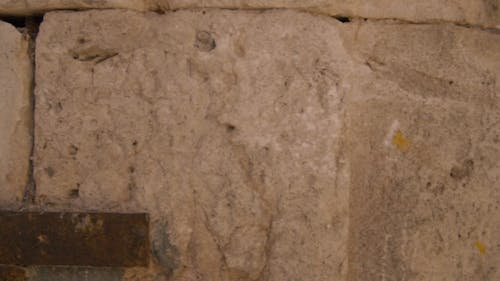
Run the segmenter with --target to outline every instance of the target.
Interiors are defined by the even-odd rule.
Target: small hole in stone
[[[216,48],[216,42],[211,33],[207,31],[197,31],[194,46],[200,50],[203,51],[208,52]]]
[[[447,83],[449,83],[449,85],[451,85],[455,82],[451,80]]]
[[[132,142],[132,146],[136,147],[138,144],[137,140],[135,140]]]
[[[128,169],[129,173],[134,173],[135,171],[135,167],[134,166],[130,166]]]
[[[343,23],[348,23],[350,22],[350,18],[349,17],[339,16],[338,16],[334,18],[336,18],[336,19]]]
[[[88,41],[84,38],[82,37],[78,39],[78,43],[81,44],[83,44],[87,42]]]
[[[137,189],[137,185],[133,182],[129,182],[128,185],[128,187],[129,191],[133,191]]]
[[[71,155],[73,155],[73,156],[77,154],[79,149],[74,145],[70,145],[68,149],[68,153]]]
[[[229,132],[233,132],[236,128],[234,125],[230,124],[226,124],[226,130]]]
[[[76,189],[71,189],[69,195],[70,198],[78,198],[79,196],[79,188],[74,188]]]
[[[49,166],[50,167],[45,168],[45,172],[46,172],[48,176],[52,178],[55,174],[55,172],[53,168]]]

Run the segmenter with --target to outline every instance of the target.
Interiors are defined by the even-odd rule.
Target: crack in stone
[[[29,57],[31,61],[32,67],[30,91],[31,122],[30,127],[31,142],[29,162],[29,167],[28,182],[25,188],[23,199],[24,204],[33,204],[36,200],[36,183],[34,177],[34,167],[35,133],[35,96],[34,92],[36,84],[36,62],[35,58],[36,48],[36,39],[39,29],[39,27],[43,19],[42,17],[25,17],[25,36],[27,36],[29,44]]]

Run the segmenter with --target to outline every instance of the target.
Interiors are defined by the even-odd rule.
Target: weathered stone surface
[[[7,207],[22,201],[24,189],[28,181],[29,161],[31,146],[30,126],[32,116],[31,112],[30,99],[32,68],[28,53],[28,42],[23,37],[12,25],[0,21],[0,56],[1,60],[0,69],[0,180],[0,207]]]
[[[411,281],[500,280],[500,195],[498,191],[500,178],[500,34],[446,25],[405,25],[386,23],[354,22],[347,33],[346,45],[357,59],[367,65],[355,74],[353,88],[346,97],[348,115],[345,153],[349,154],[351,178],[349,280],[407,280]]]
[[[242,9],[266,9],[279,8],[302,9],[312,9],[316,10],[323,9],[326,11],[333,6],[335,0],[242,0],[171,0],[167,0],[169,7],[173,9],[188,8],[219,8]]]
[[[348,185],[339,145],[343,114],[342,99],[345,93],[344,76],[351,72],[351,61],[339,34],[341,23],[331,18],[290,11],[253,12],[229,11],[181,11],[162,15],[115,11],[91,11],[78,13],[58,12],[46,14],[37,41],[36,136],[35,171],[39,203],[46,208],[145,211],[151,213],[154,262],[161,270],[127,272],[126,280],[162,280],[159,274],[175,280],[339,280],[346,274],[346,248],[348,213]]]
[[[168,0],[171,9],[203,7],[232,8],[244,9],[247,8],[259,9],[272,8],[287,8],[304,9],[330,15],[343,16],[363,17],[374,19],[398,19],[417,22],[448,21],[459,23],[463,23],[500,28],[500,3],[496,0],[479,0],[475,1],[465,0],[447,1],[449,0],[352,0],[348,1],[342,0]]]
[[[0,264],[15,265],[64,265],[87,266],[119,266],[123,267],[142,266],[147,266],[149,261],[149,220],[147,214],[93,213],[74,213],[52,212],[45,213],[29,212],[0,212]]]
[[[27,15],[43,13],[48,11],[68,9],[107,9],[111,8],[122,9],[129,9],[141,11],[144,11],[158,8],[158,6],[152,4],[153,0],[100,0],[96,1],[88,0],[0,0],[0,14],[7,15]]]
[[[340,7],[339,12],[347,11],[347,15],[376,19],[399,19],[416,22],[438,22],[447,21],[451,22],[500,28],[500,2],[497,0],[477,0],[473,1],[467,0],[457,0],[453,1],[443,0],[356,0],[352,1],[336,0],[333,6],[334,12]]]
[[[446,0],[352,0],[348,1],[342,0],[103,0],[99,1],[77,0],[0,0],[0,14],[9,15],[25,15],[43,13],[48,11],[68,9],[107,9],[111,8],[122,9],[128,9],[140,11],[150,11],[192,8],[219,8],[242,9],[267,9],[282,8],[307,10],[324,14],[336,16],[362,17],[374,19],[397,19],[418,22],[448,21],[458,23],[500,28],[500,5],[498,0],[456,0],[452,1]]]

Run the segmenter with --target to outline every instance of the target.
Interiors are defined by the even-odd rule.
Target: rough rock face
[[[332,18],[290,11],[249,12],[233,11],[182,11],[163,15],[116,11],[57,12],[46,15],[37,40],[36,136],[35,173],[39,203],[47,208],[62,209],[148,211],[152,216],[154,264],[149,272],[128,271],[124,280],[254,280],[342,280],[347,272],[347,240],[349,183],[340,147],[344,111],[342,100],[346,93],[345,76],[353,71],[351,59],[344,47],[339,31],[341,23]]]
[[[30,97],[32,70],[31,63],[28,54],[28,43],[14,27],[7,23],[0,21],[0,116],[0,206],[4,207],[13,206],[22,201],[24,189],[28,181],[29,159],[31,148],[31,142],[30,129],[32,116],[31,114]]]
[[[234,8],[252,8],[256,9],[269,8],[296,8],[305,9],[331,15],[339,15],[370,18],[377,19],[398,19],[418,22],[441,21],[448,21],[493,27],[495,26],[500,27],[500,5],[498,0],[479,0],[475,1],[465,0],[457,0],[453,1],[443,0],[352,0],[348,1],[344,0],[168,0],[171,9],[201,7]]]
[[[143,11],[159,8],[151,3],[154,0],[96,0],[98,1],[90,0],[0,0],[0,14],[11,15],[26,15],[42,13],[53,10],[76,9],[107,9],[111,8],[122,9],[129,9]]]
[[[342,0],[102,0],[98,1],[80,0],[0,0],[0,14],[16,15],[23,15],[43,12],[52,10],[73,9],[104,9],[108,8],[127,9],[142,11],[194,8],[220,8],[243,9],[270,9],[277,8],[300,9],[337,16],[362,17],[376,19],[397,19],[418,22],[448,21],[457,23],[477,25],[487,27],[500,27],[500,5],[498,0],[456,0],[452,1],[446,0],[352,0],[348,1]]]
[[[345,44],[357,60],[367,64],[360,72],[353,89],[346,96],[347,128],[345,153],[349,154],[351,179],[350,228],[349,280],[429,280],[433,281],[472,280],[500,280],[500,195],[498,191],[500,180],[500,42],[499,34],[448,25],[405,25],[386,23],[357,22],[350,25]]]
[[[352,1],[336,0],[333,8],[335,11],[337,6],[341,7],[340,11],[346,10],[349,15],[377,19],[400,19],[415,22],[441,22],[445,21],[466,24],[470,24],[489,27],[500,27],[500,2],[497,0],[456,0],[452,1],[444,0],[356,0]]]
[[[147,212],[151,214],[153,261],[149,269],[129,269],[119,275],[125,281],[146,280],[406,280],[413,281],[500,280],[500,194],[497,189],[500,181],[500,36],[496,30],[460,27],[450,24],[403,24],[392,21],[355,20],[343,24],[329,17],[294,11],[229,11],[202,9],[158,14],[114,10],[79,12],[57,12],[46,14],[37,42],[35,177],[37,184],[37,202],[43,209]],[[466,16],[456,18],[451,4],[439,12],[459,22],[469,22]],[[258,7],[262,2],[227,2],[228,7]],[[430,7],[419,1],[421,9],[408,3],[406,9],[416,15]],[[306,9],[305,2],[281,1],[282,5]],[[171,8],[193,6],[187,1],[171,1]],[[199,6],[218,6],[220,1],[198,1]],[[471,7],[463,12],[480,15]],[[400,9],[387,3],[388,11]],[[442,19],[427,14],[427,20]]]

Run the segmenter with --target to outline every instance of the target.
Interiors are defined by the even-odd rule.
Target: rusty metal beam
[[[147,214],[141,213],[137,214],[109,213],[74,213],[52,212],[41,213],[29,212],[5,212],[0,212],[0,264],[28,266],[33,265],[64,265],[87,266],[107,266],[120,267],[147,266],[149,259],[149,219]]]
[[[6,266],[1,266],[0,264],[0,280],[5,281],[25,281],[29,280],[24,269],[16,267]]]

